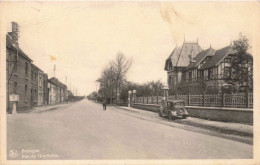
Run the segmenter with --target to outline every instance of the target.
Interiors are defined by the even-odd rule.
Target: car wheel
[[[168,116],[168,117],[171,121],[173,118],[172,116],[169,111]]]
[[[162,116],[162,114],[160,110],[159,109],[158,113],[161,118]]]

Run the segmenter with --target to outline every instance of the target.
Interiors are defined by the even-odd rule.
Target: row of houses
[[[12,109],[13,103],[10,99],[10,96],[16,95],[20,98],[16,102],[16,106],[18,111],[26,110],[36,106],[51,105],[61,103],[67,101],[69,93],[67,86],[54,77],[48,79],[48,75],[42,70],[34,64],[32,59],[25,53],[20,49],[18,41],[17,24],[13,22],[12,25],[12,31],[6,34],[6,56],[7,62],[6,68],[7,98],[7,110],[9,113]]]
[[[222,91],[223,87],[230,87],[230,84],[228,84],[233,78],[231,65],[232,61],[232,57],[237,56],[237,51],[233,48],[232,44],[220,49],[216,50],[210,46],[208,49],[204,50],[201,48],[198,42],[186,42],[184,41],[183,45],[179,47],[176,46],[170,55],[166,60],[164,70],[167,71],[168,81],[168,85],[173,88],[175,88],[182,83],[185,82],[191,85],[195,84],[199,82],[204,82],[207,87],[217,89],[218,91]],[[252,89],[252,80],[248,78],[253,74],[252,70],[253,66],[253,59],[252,55],[248,54],[247,55],[249,58],[241,64],[245,71],[246,81],[242,82],[239,88],[246,90]]]

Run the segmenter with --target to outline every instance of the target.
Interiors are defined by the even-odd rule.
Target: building
[[[32,67],[31,72],[31,107],[34,107],[38,105],[38,69],[39,71],[38,67],[37,67],[33,64],[31,64],[31,69]]]
[[[31,105],[31,75],[30,77],[32,59],[29,58],[20,48],[18,42],[18,26],[16,23],[12,22],[12,32],[8,32],[6,36],[6,53],[7,63],[6,72],[7,78],[6,76],[7,88],[7,111],[11,113],[13,103],[9,100],[9,96],[12,94],[18,95],[20,100],[16,102],[17,111],[21,111],[25,110],[30,109]]]
[[[7,89],[6,93],[7,97],[6,104],[7,102],[7,112],[11,114],[13,107],[13,103],[15,103],[18,111],[24,111],[36,106],[42,106],[44,105],[61,103],[67,101],[68,95],[67,86],[62,83],[56,78],[52,78],[48,81],[48,75],[43,72],[42,70],[32,63],[33,61],[20,49],[18,40],[19,26],[16,22],[12,22],[12,32],[8,32],[6,35],[6,81]],[[11,99],[18,99],[18,101],[11,101],[9,96],[12,96]]]
[[[43,75],[44,75],[43,71],[39,69],[38,72],[38,106],[40,106],[44,105],[44,95],[43,97],[44,93],[44,80]]]
[[[66,100],[67,102],[68,97],[67,86],[59,81],[57,78],[53,77],[48,80],[49,97],[49,104],[51,105],[65,102]]]
[[[45,74],[43,74],[43,103],[44,105],[48,105],[49,103],[49,97],[48,82],[48,76],[45,72]]]
[[[181,47],[177,47],[177,45],[170,55],[166,60],[164,70],[167,71],[167,77],[168,85],[173,88],[175,88],[177,84],[178,84],[185,80],[186,78],[186,70],[188,66],[192,61],[193,63],[194,58],[198,53],[202,51],[202,49],[198,43],[198,41],[196,42],[185,42],[185,40],[183,44]]]
[[[230,82],[235,79],[231,65],[234,56],[237,56],[237,51],[232,48],[232,45],[230,45],[215,51],[214,56],[209,60],[201,66],[200,70],[201,76],[205,82],[208,88],[215,88],[216,90],[221,91],[224,86],[228,86],[231,84],[227,84]],[[250,87],[249,76],[251,69],[252,71],[253,63],[253,59],[252,55],[248,54],[246,55],[250,58],[248,58],[242,62],[241,67],[242,65],[245,74],[242,76],[246,76],[246,81],[245,81],[241,82],[240,86],[241,90],[243,87],[245,91],[246,90],[253,87]],[[241,76],[241,81],[242,81],[242,77]]]
[[[56,91],[57,85],[53,82],[49,80],[48,79],[48,84],[49,98],[48,96],[49,100],[48,101],[49,105],[53,105],[56,104]]]
[[[176,88],[179,84],[184,82],[189,84],[189,88],[195,86],[199,84],[203,84],[208,89],[213,89],[217,92],[222,92],[224,88],[230,88],[230,82],[234,81],[233,71],[231,68],[231,64],[234,59],[233,57],[237,56],[237,51],[232,48],[232,44],[223,48],[216,50],[211,47],[203,51],[198,44],[185,44],[185,42],[181,48],[176,47],[169,57],[167,58],[164,69],[167,71],[168,77],[168,85],[172,88]],[[245,79],[246,81],[240,82],[240,88],[244,88],[246,90],[252,88],[252,82],[249,78],[251,73],[252,76],[253,59],[251,55],[247,54],[251,58],[245,58],[248,60],[244,60],[241,65],[243,67]]]
[[[201,72],[201,67],[208,61],[210,60],[213,55],[214,55],[215,51],[212,47],[209,48],[198,53],[194,58],[192,62],[187,66],[186,73],[186,81],[191,82],[195,82],[199,80],[202,80],[203,75],[204,75],[202,70]]]

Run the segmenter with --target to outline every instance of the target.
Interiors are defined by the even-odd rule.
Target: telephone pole
[[[54,77],[55,77],[56,65],[54,63]]]

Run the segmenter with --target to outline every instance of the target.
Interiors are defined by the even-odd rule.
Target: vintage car
[[[175,119],[175,118],[180,116],[181,117],[185,119],[185,118],[190,115],[189,114],[185,108],[185,102],[182,100],[167,100],[169,101],[164,101],[162,102],[162,106],[160,108],[158,112],[160,117],[164,116],[168,116],[169,119]]]

